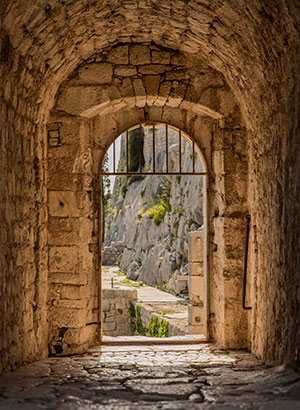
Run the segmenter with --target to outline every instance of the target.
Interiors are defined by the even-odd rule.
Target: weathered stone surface
[[[112,69],[113,65],[106,63],[93,63],[83,67],[79,70],[79,77],[78,82],[81,84],[101,84],[110,83],[112,79],[112,73],[113,75]]]
[[[134,75],[137,73],[137,68],[134,66],[120,66],[116,68],[114,72],[114,75],[124,77],[126,77]]]
[[[77,199],[75,193],[71,191],[49,191],[48,193],[49,203],[48,201],[49,210],[49,214],[54,217],[75,217],[79,216],[79,212]]]
[[[131,62],[129,63],[138,65],[139,64],[150,64],[151,60],[150,51],[149,47],[148,47],[144,45],[133,45],[130,49],[129,57]]]
[[[269,363],[285,362],[299,368],[299,231],[299,202],[297,196],[299,185],[299,53],[298,4],[293,0],[245,4],[224,0],[212,3],[190,1],[184,4],[162,0],[157,8],[152,3],[138,4],[134,1],[117,1],[112,8],[103,3],[87,4],[71,0],[67,3],[53,0],[47,8],[41,0],[16,1],[12,3],[5,0],[1,3],[0,64],[1,98],[0,102],[1,140],[1,273],[1,335],[5,335],[1,351],[2,368],[47,354],[47,325],[46,288],[48,268],[46,223],[47,219],[46,170],[46,122],[60,84],[82,63],[108,62],[112,44],[130,45],[136,51],[128,54],[140,64],[151,64],[145,41],[156,52],[159,44],[172,54],[171,61],[189,69],[195,84],[186,94],[178,109],[164,105],[168,97],[158,95],[156,107],[146,107],[146,100],[139,96],[133,113],[125,102],[111,103],[101,121],[103,126],[96,139],[102,149],[112,141],[114,135],[146,119],[171,123],[199,137],[198,117],[205,114],[217,120],[216,108],[223,109],[227,116],[221,122],[222,131],[215,130],[213,139],[199,138],[200,146],[208,159],[212,151],[221,150],[235,168],[229,167],[225,157],[223,173],[217,171],[214,163],[207,163],[210,173],[210,225],[211,287],[211,330],[213,337],[223,343],[224,328],[232,334],[227,317],[237,313],[239,324],[245,315],[238,311],[239,300],[234,300],[234,309],[230,310],[229,297],[223,293],[229,271],[239,280],[242,262],[233,263],[232,255],[242,255],[242,240],[237,249],[230,249],[222,237],[224,228],[227,239],[233,235],[223,218],[240,218],[240,228],[232,227],[237,237],[242,235],[241,227],[245,214],[251,210],[251,245],[249,251],[249,278],[252,312],[249,316],[249,327],[240,338]],[[73,92],[74,102],[67,107],[76,115],[90,106],[91,98],[98,95],[85,91],[86,99],[79,93]],[[69,162],[66,156],[54,165],[69,174]],[[229,114],[234,104],[230,103],[225,90],[233,93],[240,108]],[[73,144],[83,150],[89,139],[86,135]],[[211,67],[212,75],[206,78],[207,63]],[[199,102],[212,103],[209,107],[200,106]],[[64,186],[57,190],[70,189],[64,180]],[[24,325],[24,306],[28,306]],[[245,121],[240,123],[240,110]],[[218,89],[223,82],[224,93]],[[69,146],[69,157],[74,154]],[[35,275],[35,281],[26,279]]]
[[[109,289],[105,287],[102,290],[103,303],[102,304],[102,311],[103,335],[116,337],[119,336],[127,336],[134,335],[135,331],[132,320],[130,308],[137,300],[137,293],[136,289],[121,289],[113,288]]]
[[[168,346],[104,346],[92,349],[91,353],[68,357],[50,358],[24,367],[0,377],[0,408],[18,410],[37,408],[58,408],[65,410],[72,408],[90,409],[95,408],[109,409],[114,408],[143,409],[152,408],[193,410],[198,409],[211,410],[217,408],[224,409],[283,409],[294,410],[299,407],[299,375],[281,367],[265,368],[250,355],[243,352],[226,352],[218,350],[214,346],[204,344],[200,345],[190,345],[188,349],[182,345]]]

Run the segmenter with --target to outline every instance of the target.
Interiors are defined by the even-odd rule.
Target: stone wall
[[[102,151],[118,135],[131,126],[149,118],[185,128],[188,134],[197,136],[197,118],[189,103],[200,104],[202,115],[207,105],[206,115],[211,115],[210,97],[216,91],[206,88],[201,61],[207,62],[228,89],[217,98],[223,107],[220,113],[232,119],[233,93],[244,115],[248,144],[240,152],[249,153],[249,209],[251,216],[251,242],[249,263],[251,292],[248,296],[253,309],[249,314],[248,342],[252,350],[269,363],[287,363],[300,369],[299,299],[300,278],[299,237],[300,211],[298,198],[299,186],[299,109],[299,9],[297,0],[281,0],[244,3],[230,0],[207,3],[162,0],[157,8],[150,2],[116,0],[110,8],[106,3],[71,0],[67,3],[54,0],[46,8],[43,0],[3,0],[1,4],[0,94],[1,124],[1,303],[1,361],[4,368],[45,355],[47,351],[46,288],[47,256],[45,228],[46,218],[45,206],[46,202],[44,170],[46,154],[46,123],[59,86],[78,65],[90,58],[97,60],[101,51],[121,42],[139,45],[145,42],[160,45],[167,51],[178,50],[185,53],[184,64],[194,80],[194,96],[182,96],[188,103],[185,108],[173,105],[177,99],[157,99],[163,106],[151,106],[153,93],[147,87],[131,97],[138,103],[134,110],[125,107],[120,96],[120,105],[92,122]],[[222,320],[214,320],[219,312],[225,312],[232,301],[222,299],[229,287],[236,285],[225,280],[230,264],[222,262],[222,255],[230,255],[231,248],[222,246],[222,237],[230,242],[230,230],[232,226],[243,235],[243,218],[235,219],[235,214],[227,216],[218,205],[214,227],[214,239],[210,244],[209,263],[215,267],[218,295],[221,299],[220,306],[212,307],[212,320],[217,324],[212,334],[217,339],[227,340],[222,335]],[[220,151],[214,157],[216,163],[224,163],[225,168],[212,176],[211,183],[220,182],[227,190],[229,201],[230,187],[224,181],[230,165],[220,159]],[[235,144],[228,136],[237,134],[239,126],[227,117],[227,131],[222,152],[229,152]],[[200,149],[207,147],[199,138]],[[232,175],[239,175],[238,166]],[[197,99],[202,88],[202,100]],[[197,82],[202,84],[198,93]],[[237,159],[240,151],[235,149]],[[236,297],[233,304],[237,307]]]
[[[46,218],[45,150],[41,125],[37,123],[37,107],[27,96],[34,80],[28,77],[26,82],[18,80],[18,75],[24,71],[23,59],[16,51],[9,36],[0,29],[0,193],[1,197],[0,206],[0,362],[0,370],[13,368],[25,360],[33,360],[47,356],[48,352],[46,340],[48,331],[46,307],[47,289],[47,247],[45,222]]]
[[[56,117],[52,116],[52,122],[48,124],[49,130],[48,163],[48,226],[49,263],[48,286],[48,311],[49,333],[48,338],[49,348],[52,354],[71,352],[79,352],[97,341],[98,307],[97,290],[98,276],[97,227],[97,180],[92,171],[92,161],[89,139],[90,132],[89,127],[85,122]],[[59,126],[56,133],[60,136],[57,141],[50,141],[50,137],[54,135],[55,126]]]
[[[89,306],[81,305],[81,322],[75,325],[82,333],[89,324],[95,324],[98,304],[96,281],[87,277],[96,277],[96,262],[97,254],[93,252],[93,244],[97,239],[98,216],[97,211],[97,193],[96,186],[100,164],[106,150],[110,144],[120,133],[138,123],[146,116],[149,121],[167,123],[185,131],[196,143],[205,158],[207,167],[212,171],[209,180],[216,188],[210,200],[218,196],[219,184],[223,185],[224,175],[218,176],[215,183],[212,178],[215,166],[211,159],[211,153],[221,134],[222,141],[226,134],[217,126],[216,119],[223,117],[222,125],[226,125],[229,133],[233,124],[241,130],[242,122],[237,104],[227,88],[221,75],[204,64],[190,61],[191,67],[187,64],[187,55],[152,45],[123,45],[104,51],[78,67],[68,79],[61,84],[51,116],[51,123],[61,122],[61,145],[49,148],[49,175],[57,175],[58,187],[49,187],[49,194],[55,195],[55,207],[60,208],[58,195],[62,192],[54,192],[61,184],[59,175],[66,159],[71,171],[70,175],[76,176],[76,183],[67,188],[76,200],[75,208],[80,221],[80,226],[89,226],[85,231],[88,248],[80,244],[72,244],[73,251],[77,254],[68,268],[74,274],[78,269],[83,282],[78,282],[79,286],[87,285]],[[228,319],[229,326],[219,334],[214,328],[222,328],[225,319],[219,304],[223,304],[228,294],[218,294],[216,307],[212,304],[210,309],[215,327],[211,326],[211,335],[223,345],[234,347],[245,347],[247,342],[244,329],[239,323],[248,323],[240,306],[228,304],[226,318],[235,313],[239,321],[234,322]],[[64,309],[58,309],[54,300],[60,298],[55,288],[51,295],[52,300],[50,308],[50,328],[59,333],[57,324],[61,315],[67,328]],[[209,268],[212,275],[210,282],[214,301],[214,282],[217,271],[216,259],[212,258],[210,267],[206,264],[205,281],[208,280]],[[247,198],[242,194],[234,207],[242,215]],[[241,157],[227,174],[233,178],[241,162],[247,168],[245,157]],[[51,252],[55,252],[55,245],[54,250],[50,251],[49,268],[52,275],[56,275],[56,254],[51,260]],[[236,282],[238,287],[243,284],[237,269],[229,278]],[[57,230],[59,246],[63,248],[70,246]],[[202,81],[198,83],[192,75],[193,70],[201,69]],[[242,254],[242,242],[237,240],[233,247],[237,254]],[[222,240],[219,244],[221,254],[227,261],[227,255],[221,249],[230,245]],[[241,174],[239,179],[243,179],[243,189],[247,188],[247,174]],[[95,332],[92,327],[88,344],[95,340]],[[73,314],[70,309],[70,328],[74,329]],[[202,215],[207,232],[208,222],[207,215]],[[244,132],[240,131],[240,146],[245,138]],[[55,343],[56,337],[50,331],[50,339]],[[76,351],[75,344],[67,347]],[[221,157],[217,166],[223,166]],[[67,284],[60,280],[56,285]],[[207,105],[202,107],[202,97]],[[240,235],[239,231],[234,231],[235,236]],[[162,58],[159,64],[157,56]],[[53,327],[51,318],[55,318]],[[183,69],[186,64],[188,71]]]
[[[102,300],[102,331],[103,335],[115,337],[120,336],[129,336],[135,334],[133,317],[131,315],[131,306],[134,307],[137,300],[137,289],[110,289],[104,288],[102,291],[103,302]]]

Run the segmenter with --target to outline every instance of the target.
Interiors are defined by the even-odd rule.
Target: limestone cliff
[[[126,245],[120,263],[121,270],[125,272],[130,279],[143,281],[148,284],[177,291],[185,290],[178,288],[177,278],[188,274],[187,256],[187,232],[199,229],[203,223],[203,176],[156,176],[150,175],[143,177],[136,176],[132,177],[117,177],[111,198],[106,209],[106,224],[105,245],[109,245],[113,241],[122,241]],[[169,141],[169,170],[176,169],[178,160],[178,138],[175,133],[170,132]],[[182,148],[182,169],[188,169],[191,163],[192,151],[188,143],[183,141]],[[145,161],[144,166],[150,168],[152,158],[149,152],[150,140],[149,130],[145,130],[143,153]],[[163,170],[166,164],[166,150],[162,143],[156,154],[156,166]],[[163,129],[157,129],[156,134],[156,141],[163,140]],[[199,170],[200,160],[197,165]]]

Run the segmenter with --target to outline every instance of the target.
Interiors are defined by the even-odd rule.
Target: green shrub
[[[136,317],[136,313],[135,308],[133,304],[133,303],[130,302],[130,305],[128,311],[129,309],[129,313],[131,318],[135,318]]]
[[[157,316],[151,316],[151,319],[148,326],[147,330],[150,337],[158,337],[160,324]]]
[[[169,322],[162,319],[160,323],[159,334],[158,332],[158,337],[169,337]]]
[[[136,323],[135,328],[138,334],[145,336],[147,332],[147,328],[143,326],[141,318],[141,305],[137,304],[136,307]]]
[[[162,221],[163,220],[168,209],[168,205],[163,202],[160,203],[155,205],[151,208],[146,211],[145,213],[149,218],[153,219],[154,223],[158,226]]]
[[[151,319],[149,323],[147,328],[147,332],[148,336],[153,337],[169,337],[169,322],[164,320],[164,319],[159,320],[157,316],[151,316]]]

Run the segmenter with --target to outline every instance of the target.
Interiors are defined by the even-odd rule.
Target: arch
[[[168,141],[168,136],[169,128],[178,134],[178,145],[180,148],[182,139],[188,142],[192,147],[192,155],[194,159],[196,153],[199,158],[200,164],[200,169],[195,170],[195,159],[193,162],[192,170],[182,170],[181,165],[182,152],[179,147],[179,169],[171,172],[167,165],[165,170],[158,172],[152,168],[152,169],[146,172],[142,169],[133,172],[127,169],[125,172],[118,172],[114,163],[112,171],[108,170],[104,172],[100,167],[99,173],[103,176],[104,175],[110,176],[111,175],[129,175],[138,173],[140,175],[203,175],[207,175],[207,166],[205,158],[197,144],[194,140],[182,130],[166,123],[153,122],[147,121],[147,122],[136,124],[132,126],[125,131],[126,139],[126,150],[125,154],[126,158],[125,161],[128,162],[128,132],[137,129],[148,128],[152,129],[152,137],[153,151],[151,155],[152,163],[154,163],[155,153],[155,129],[159,126],[165,126],[165,148],[167,152],[169,150]],[[111,147],[113,148],[113,156],[115,156],[115,142],[122,137],[122,132],[104,152],[104,159]],[[141,158],[142,153],[140,148],[139,155],[139,165],[142,161]],[[142,138],[140,133],[140,145]]]
[[[9,155],[4,154],[1,190],[3,202],[12,213],[3,212],[6,227],[2,231],[3,253],[9,257],[2,259],[7,282],[15,275],[17,265],[22,261],[18,283],[27,283],[26,272],[37,271],[33,286],[29,285],[32,305],[27,314],[27,318],[20,314],[16,320],[20,327],[31,322],[32,315],[37,318],[37,328],[31,327],[9,344],[3,364],[12,364],[47,354],[46,341],[45,295],[41,290],[46,281],[46,233],[45,148],[47,141],[45,126],[59,86],[80,63],[105,48],[121,42],[153,42],[174,50],[179,49],[191,57],[199,56],[223,74],[239,102],[247,125],[249,146],[243,150],[250,155],[249,200],[254,224],[257,228],[251,259],[256,261],[251,269],[257,283],[254,300],[258,314],[253,316],[253,350],[270,363],[287,362],[299,368],[299,298],[296,293],[299,286],[299,259],[292,256],[299,254],[298,237],[299,206],[295,204],[295,197],[299,184],[299,136],[299,63],[299,35],[298,31],[299,7],[294,0],[277,0],[270,6],[268,2],[245,4],[224,0],[208,5],[191,1],[183,5],[163,0],[158,8],[152,7],[152,3],[135,4],[134,0],[125,7],[122,1],[115,2],[112,9],[104,3],[51,1],[51,7],[45,8],[43,0],[13,1],[4,0],[1,10],[1,37],[4,41],[1,51],[2,88],[1,107],[2,131]],[[4,326],[8,335],[12,331],[10,317],[3,297]],[[11,204],[27,197],[26,205],[11,209]],[[279,284],[270,297],[266,298],[270,282]],[[14,288],[12,299],[24,291],[20,288]],[[289,311],[290,322],[280,320]],[[283,341],[282,346],[277,343],[278,333]],[[235,136],[244,130],[233,129]],[[16,185],[16,175],[23,175]],[[215,156],[222,157],[221,148]],[[225,137],[230,139],[230,132],[225,132]]]
[[[196,240],[200,240],[200,248],[197,257],[200,255],[201,263],[197,258],[189,260],[189,286],[194,287],[191,296],[191,301],[188,311],[189,334],[201,334],[204,338],[209,339],[208,321],[209,313],[209,298],[210,276],[207,253],[209,248],[207,243],[209,236],[209,228],[208,205],[207,197],[209,189],[208,182],[208,168],[203,154],[192,136],[174,126],[166,123],[152,122],[148,121],[130,126],[126,131],[117,136],[109,147],[105,150],[100,164],[99,173],[101,177],[117,175],[122,178],[128,176],[181,176],[197,176],[201,179],[202,193],[203,197],[201,201],[203,223],[201,231],[189,246],[194,249],[192,253],[194,256],[196,245]],[[169,152],[168,135],[170,128],[177,133],[177,138],[173,136],[173,143],[178,141],[178,165],[175,170],[169,168],[167,164],[162,170],[156,171],[155,161],[156,153],[155,149],[156,137],[156,130],[160,128],[164,129],[164,135],[159,138],[163,140],[161,149],[157,148],[157,152],[162,151]],[[139,130],[139,136],[140,144],[136,150],[139,154],[139,157],[137,170],[130,171],[128,158],[129,154],[129,132],[133,130]],[[143,151],[142,145],[142,129],[149,127],[153,134],[151,139],[152,151],[147,165],[152,164],[151,170],[144,171],[142,164]],[[118,160],[116,159],[115,146],[115,142],[122,137],[125,141],[125,158],[122,159],[127,163],[126,168],[122,173],[116,169]],[[101,326],[99,330],[99,339],[102,339],[102,324],[105,319],[102,314],[102,270],[101,262],[99,265],[99,292],[98,296],[99,304],[99,322]],[[192,168],[187,170],[181,167],[181,149],[184,145],[184,140],[190,148]],[[102,164],[108,156],[110,148],[112,148],[113,165],[112,170],[103,171]],[[103,204],[101,200],[99,203],[99,231],[103,231]],[[166,154],[166,165],[170,155]],[[200,166],[196,167],[196,158]],[[196,289],[195,283],[200,288]],[[121,149],[121,143],[119,149]]]

